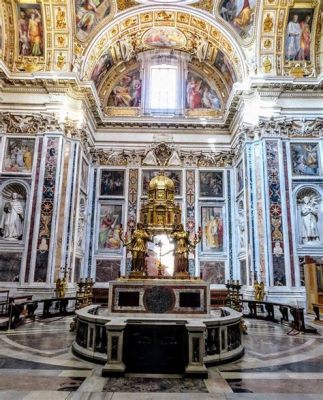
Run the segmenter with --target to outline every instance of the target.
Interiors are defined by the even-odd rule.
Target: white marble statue
[[[302,244],[309,244],[314,243],[320,241],[320,238],[318,228],[318,207],[315,196],[306,195],[303,199],[301,207],[302,226],[301,228]]]
[[[22,202],[18,199],[18,195],[14,192],[12,195],[11,200],[6,201],[4,205],[3,211],[0,223],[0,229],[1,235],[4,239],[11,240],[17,240],[21,239],[23,232],[24,211],[24,207]]]
[[[120,40],[119,45],[120,43],[120,48],[121,54],[123,61],[128,61],[133,57],[134,53],[134,48],[130,37],[126,37],[126,38]]]
[[[239,246],[241,250],[245,248],[245,225],[244,214],[243,209],[240,209],[238,213],[238,230],[239,242]]]
[[[208,42],[204,37],[200,38],[197,44],[196,51],[196,55],[199,61],[201,62],[205,61],[205,60],[207,56]]]

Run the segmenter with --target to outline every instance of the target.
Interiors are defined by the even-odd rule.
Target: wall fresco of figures
[[[76,37],[80,40],[85,40],[92,31],[102,20],[110,15],[112,4],[112,0],[96,0],[92,1],[82,0],[75,0],[76,27]]]
[[[225,81],[230,89],[231,89],[233,85],[236,81],[237,79],[236,74],[231,64],[228,59],[222,51],[218,49],[215,59],[214,63],[214,67],[218,69],[222,74]]]
[[[216,92],[209,85],[205,80],[193,72],[189,72],[188,74],[186,86],[186,107],[192,110],[202,108],[218,110],[222,107],[218,96]]]
[[[175,195],[179,197],[182,193],[182,171],[178,170],[165,170],[164,172],[166,176],[173,180],[175,187]],[[160,170],[143,170],[142,173],[142,190],[141,195],[146,196],[148,192],[149,183],[151,179],[158,175],[159,171]]]
[[[112,57],[111,56],[109,52],[107,52],[101,56],[92,72],[91,76],[91,80],[93,80],[95,87],[98,88],[103,78],[108,70],[112,67],[113,63]]]
[[[241,38],[246,39],[250,38],[252,34],[252,30],[255,17],[256,0],[224,0],[220,2],[220,7],[219,11],[222,18],[229,23],[240,36]]]
[[[203,228],[202,232],[201,251],[203,254],[223,252],[224,250],[224,233],[225,227],[223,211],[223,207],[203,206],[201,208],[201,225]]]
[[[44,35],[43,37],[44,30],[42,12],[40,4],[18,4],[18,23],[19,55],[24,56],[34,56],[38,57],[44,55]]]
[[[141,103],[142,83],[140,77],[140,73],[138,69],[121,77],[117,83],[114,86],[109,97],[107,102],[107,106],[122,107],[140,107]]]
[[[121,170],[104,170],[101,171],[100,194],[102,196],[124,196],[125,186],[125,171]]]
[[[292,167],[292,171],[293,175],[310,176],[314,176],[319,175],[319,147],[318,143],[292,143],[291,146]]]
[[[289,12],[288,21],[285,34],[285,61],[311,61],[311,47],[312,35],[313,9],[299,8],[291,8]]]
[[[122,250],[122,244],[119,235],[120,230],[122,223],[123,214],[122,205],[116,204],[101,203],[100,206],[99,222],[98,243],[98,250],[101,252],[115,253],[120,254]]]
[[[6,144],[5,152],[4,156],[3,169],[4,172],[23,173],[31,173],[32,169],[34,149],[35,143],[35,139],[9,138],[8,137]]]

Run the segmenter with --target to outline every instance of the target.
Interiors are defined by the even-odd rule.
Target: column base
[[[102,376],[105,377],[121,377],[125,375],[125,367],[124,363],[115,363],[117,364],[111,363],[106,363],[102,369]]]

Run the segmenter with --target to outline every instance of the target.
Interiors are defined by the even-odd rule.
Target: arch
[[[206,39],[209,45],[208,54],[208,63],[214,62],[217,50],[220,49],[228,58],[237,76],[237,81],[243,81],[247,75],[247,67],[245,58],[242,50],[233,34],[225,30],[223,26],[211,15],[199,10],[189,8],[185,6],[173,6],[162,10],[157,6],[151,6],[149,7],[131,9],[115,18],[113,22],[108,23],[92,40],[85,51],[81,74],[88,80],[91,78],[92,72],[101,57],[110,49],[112,57],[115,64],[122,62],[122,59],[118,45],[121,40],[126,37],[131,37],[134,44],[134,49],[136,53],[144,51],[146,47],[142,43],[141,39],[143,35],[149,28],[156,27],[169,27],[174,28],[185,34],[186,42],[181,50],[194,54],[196,51],[197,41],[202,38]]]

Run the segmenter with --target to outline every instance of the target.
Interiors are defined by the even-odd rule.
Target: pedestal
[[[185,325],[188,333],[188,364],[185,370],[185,375],[192,377],[208,378],[208,373],[203,361],[205,350],[205,337],[206,327],[203,322],[196,321],[192,321]]]
[[[125,372],[125,366],[123,362],[123,349],[124,331],[126,324],[118,320],[112,320],[105,325],[107,334],[107,362],[102,370],[102,376],[123,376]]]

